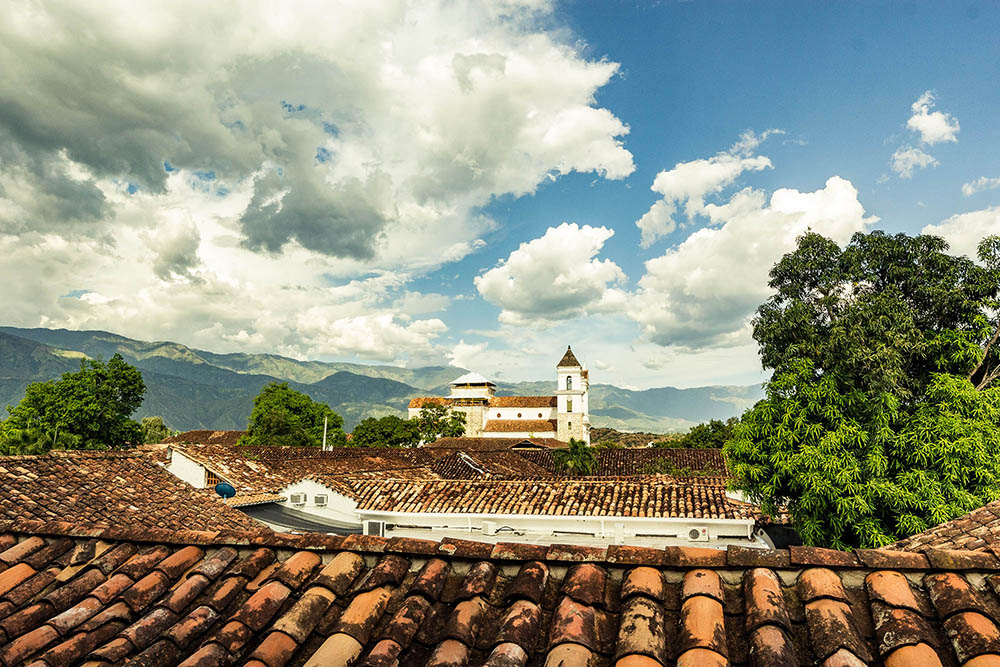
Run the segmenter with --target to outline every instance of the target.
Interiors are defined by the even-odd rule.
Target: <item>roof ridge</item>
[[[0,533],[110,540],[129,542],[208,546],[265,547],[320,551],[349,551],[378,554],[389,553],[418,556],[439,555],[443,557],[522,562],[538,560],[568,564],[588,562],[620,567],[649,566],[689,570],[696,567],[715,569],[744,570],[761,567],[777,570],[798,570],[811,566],[838,569],[926,571],[1000,571],[1000,558],[988,551],[953,550],[929,548],[921,552],[862,549],[846,551],[804,546],[770,549],[731,545],[724,549],[673,546],[654,548],[636,545],[613,545],[606,547],[481,542],[447,537],[438,541],[356,535],[343,536],[323,534],[259,533],[231,530],[208,531],[144,528],[20,520],[0,522]]]

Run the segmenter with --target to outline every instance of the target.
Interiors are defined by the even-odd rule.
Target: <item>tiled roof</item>
[[[449,479],[514,478],[535,478],[551,476],[551,472],[529,461],[520,455],[520,452],[509,451],[489,452],[465,451],[457,451],[441,457],[431,465],[431,469],[440,477]]]
[[[541,432],[556,432],[557,428],[557,420],[533,419],[490,419],[486,424],[484,428],[484,432],[513,432],[517,433],[524,432],[528,433]]]
[[[173,436],[167,438],[162,442],[169,443],[211,444],[220,445],[236,445],[238,441],[246,432],[237,430],[192,430]]]
[[[516,407],[533,408],[549,408],[557,406],[557,396],[493,396],[489,402],[489,407],[494,408]]]
[[[557,367],[579,367],[581,365],[573,353],[569,345],[566,352],[557,364]]]
[[[256,494],[244,494],[225,499],[223,502],[230,507],[238,508],[284,501],[286,498],[280,494],[264,493]]]
[[[594,450],[595,464],[591,476],[622,476],[648,474],[665,471],[665,467],[671,465],[677,468],[688,468],[695,472],[716,471],[725,474],[727,469],[721,449],[678,449],[656,448],[601,448]],[[551,453],[546,451],[520,451],[519,455],[541,467],[551,470],[555,470]]]
[[[364,448],[342,447],[326,451],[313,447],[267,447],[253,448],[210,445],[175,445],[178,451],[201,464],[234,486],[240,495],[248,493],[275,493],[289,484],[315,473],[356,474],[372,471],[385,471],[429,465],[435,458],[434,453],[415,448]]]
[[[248,665],[254,667],[341,665],[452,665],[520,667],[527,665],[615,665],[619,667],[755,665],[887,665],[990,667],[1000,661],[1000,562],[993,553],[931,550],[926,554],[880,551],[841,552],[801,547],[782,550],[615,546],[605,548],[350,536],[132,531],[81,531],[68,524],[0,526],[0,664],[43,667],[122,664],[160,666]]]
[[[459,438],[441,438],[420,449],[455,449],[469,451],[504,451],[527,446],[532,446],[540,448],[557,449],[566,447],[568,443],[552,438],[525,438],[481,437],[477,438],[467,437]]]
[[[422,408],[427,405],[450,405],[454,403],[455,399],[443,397],[416,397],[409,400],[408,407],[413,409]]]
[[[890,549],[918,551],[928,547],[971,550],[981,550],[1000,544],[1000,501],[995,501],[953,520],[940,524],[922,532],[903,539],[888,547]]]
[[[195,489],[181,481],[143,454],[120,452],[56,452],[45,455],[0,457],[0,519],[64,520],[82,524],[127,525],[155,528],[214,530],[222,529],[263,530],[264,526],[238,511],[227,506],[211,491]]]
[[[689,478],[681,480],[664,476],[653,476],[640,479],[622,479],[614,483],[582,479],[476,480],[388,480],[351,482],[359,510],[381,512],[481,513],[537,515],[675,518],[752,519],[758,514],[754,506],[732,500],[726,496],[725,486],[714,479]]]

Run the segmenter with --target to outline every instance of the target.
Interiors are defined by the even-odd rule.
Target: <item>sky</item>
[[[750,332],[753,313],[768,297],[767,271],[809,228],[844,244],[858,231],[943,235],[955,254],[973,254],[979,238],[1000,231],[1000,8],[989,2],[706,2],[346,0],[276,3],[10,2],[0,4],[0,317],[7,326],[101,329],[144,340],[169,340],[216,352],[267,352],[298,358],[414,366],[450,364],[502,381],[548,379],[568,343],[598,381],[633,388],[757,383],[767,378]]]

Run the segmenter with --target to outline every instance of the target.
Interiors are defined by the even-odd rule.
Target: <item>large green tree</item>
[[[589,475],[596,464],[596,458],[593,447],[581,440],[571,438],[566,448],[552,450],[552,455],[556,466],[559,471],[572,475]]]
[[[315,401],[308,396],[289,387],[287,383],[271,382],[263,388],[255,398],[246,433],[239,441],[240,446],[322,446],[325,420],[328,446],[343,446],[346,440],[342,429],[343,419],[327,405]]]
[[[799,239],[797,249],[780,260],[770,273],[775,295],[759,308],[753,327],[765,368],[775,370],[763,400],[743,416],[725,450],[735,485],[771,514],[787,509],[805,543],[838,547],[877,547],[955,517],[1000,497],[1000,398],[997,339],[1000,334],[1000,238],[985,238],[979,249],[980,263],[947,254],[947,245],[940,237],[873,234],[857,234],[844,249],[812,232]]]
[[[420,426],[417,420],[405,420],[393,414],[380,418],[369,417],[360,422],[352,432],[349,445],[359,447],[416,447],[422,440]]]
[[[61,379],[29,384],[24,397],[18,405],[7,407],[11,416],[0,425],[0,449],[5,453],[40,453],[54,448],[89,449],[119,448],[142,443],[142,427],[130,417],[141,405],[146,390],[140,371],[116,354],[106,363],[100,360],[83,360],[79,371],[64,374]]]

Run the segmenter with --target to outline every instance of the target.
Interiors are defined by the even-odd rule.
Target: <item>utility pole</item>
[[[328,418],[326,415],[324,418],[324,428],[323,435],[322,450],[325,451],[327,450],[327,428]]]

